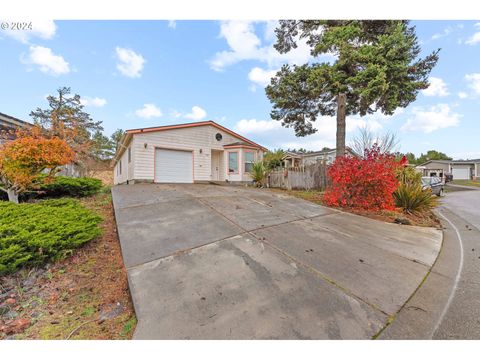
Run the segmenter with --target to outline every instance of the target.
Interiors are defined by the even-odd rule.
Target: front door
[[[213,151],[212,149],[212,180],[217,181],[221,180],[220,179],[220,152],[218,151]]]

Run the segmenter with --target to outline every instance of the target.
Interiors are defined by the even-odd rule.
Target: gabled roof
[[[480,159],[468,159],[466,160],[429,160],[421,164],[417,165],[418,166],[423,166],[425,165],[434,162],[432,163],[450,164],[454,165],[455,164],[469,164],[480,163]]]
[[[480,159],[468,159],[466,160],[454,160],[450,162],[453,164],[469,164],[480,163]]]
[[[237,138],[246,144],[253,147],[261,149],[266,152],[268,149],[246,138],[231,130],[224,127],[213,121],[209,120],[209,121],[194,122],[188,123],[169,125],[153,127],[142,128],[132,129],[126,130],[125,134],[122,138],[120,142],[120,150],[116,155],[114,159],[115,161],[121,156],[125,149],[124,142],[135,134],[152,132],[163,131],[169,130],[205,126],[213,126]]]
[[[6,114],[0,112],[0,125],[4,126],[5,127],[12,127],[10,128],[19,127],[29,127],[33,126],[33,124]]]

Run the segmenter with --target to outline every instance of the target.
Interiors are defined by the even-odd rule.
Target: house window
[[[121,175],[122,171],[122,164],[121,159],[118,164],[119,168],[119,175]]]
[[[128,163],[131,163],[131,149],[129,146],[128,151]]]
[[[246,173],[250,173],[252,170],[254,159],[254,153],[249,151],[244,153],[245,157],[244,164],[244,172]]]
[[[230,152],[228,153],[229,165],[229,173],[238,173],[238,152]]]

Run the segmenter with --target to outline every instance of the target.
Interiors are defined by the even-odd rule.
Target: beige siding
[[[450,170],[450,164],[446,163],[431,162],[425,165],[424,164],[425,169],[442,170],[443,170],[444,173],[448,173]]]
[[[114,184],[119,184],[126,183],[127,180],[129,180],[129,171],[128,166],[127,151],[125,151],[117,162],[115,167],[114,168]],[[121,167],[121,173],[120,170],[120,165]]]
[[[239,141],[239,139],[211,125],[174,129],[154,132],[134,134],[133,138],[132,151],[135,155],[133,175],[133,179],[144,180],[154,180],[154,153],[156,147],[175,149],[193,150],[194,156],[194,179],[197,181],[208,181],[212,179],[211,166],[211,149],[224,150],[224,145]],[[215,137],[216,133],[222,133],[222,141],[217,141]]]

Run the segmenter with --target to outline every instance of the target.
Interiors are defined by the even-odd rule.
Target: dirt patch
[[[0,338],[29,339],[131,339],[136,322],[128,287],[126,271],[124,267],[114,219],[110,193],[103,193],[83,200],[84,205],[95,210],[104,218],[102,225],[103,235],[75,251],[71,257],[39,269],[23,270],[12,275],[0,278]]]
[[[432,211],[427,211],[419,213],[407,214],[401,211],[384,211],[376,212],[346,208],[336,208],[339,210],[348,212],[374,219],[386,222],[399,223],[405,225],[412,225],[416,226],[442,228],[438,219]],[[312,191],[298,190],[293,190],[271,189],[275,191],[286,193],[290,195],[325,206],[322,201],[323,196],[323,192],[311,190]]]
[[[88,175],[93,178],[100,179],[104,185],[113,185],[113,170],[109,169],[107,170],[96,170],[90,171]]]

